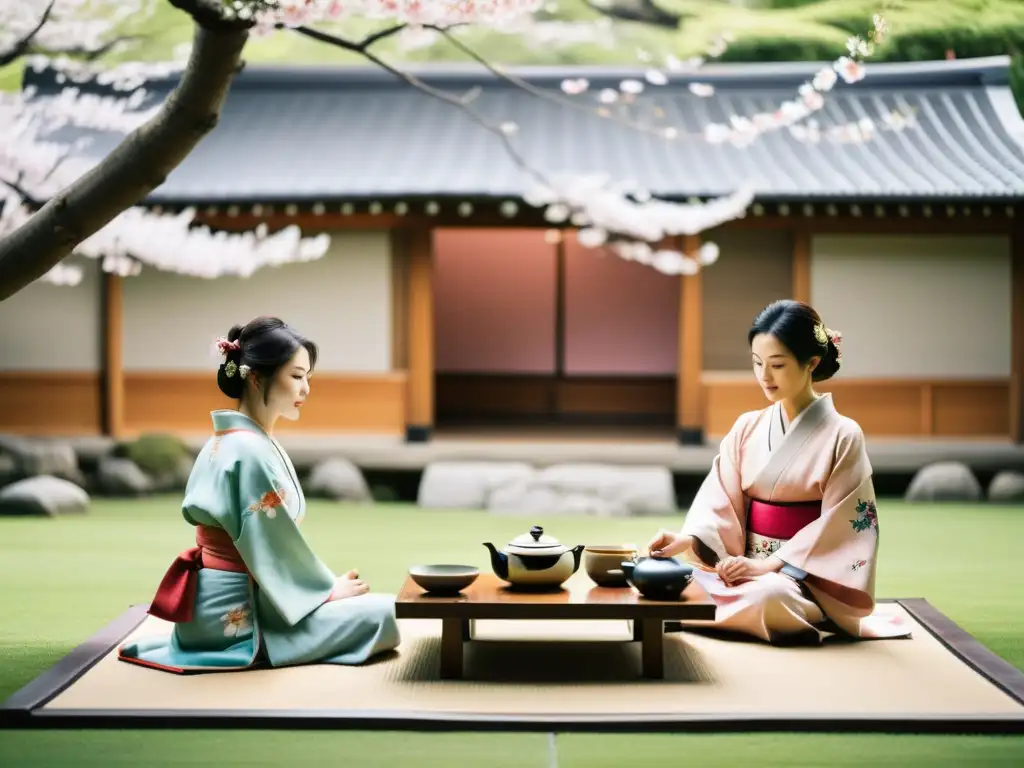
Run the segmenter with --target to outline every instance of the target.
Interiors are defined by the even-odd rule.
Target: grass
[[[97,501],[87,517],[58,519],[0,519],[0,650],[0,699],[12,694],[132,603],[147,602],[172,557],[192,543],[189,529],[179,517],[176,498],[163,497],[144,501]],[[551,745],[546,734],[455,734],[351,732],[324,733],[252,732],[0,732],[0,765],[9,766],[278,765],[284,762],[350,764],[366,768],[415,761],[418,768],[472,766],[531,768],[551,765]],[[986,505],[914,505],[887,501],[881,505],[882,556],[877,593],[887,597],[925,597],[996,653],[1024,670],[1024,613],[1019,609],[1024,577],[1019,567],[1020,540],[1024,539],[1024,512],[1018,507]],[[337,571],[357,566],[375,590],[396,592],[410,563],[454,560],[488,567],[483,541],[501,544],[537,522],[568,545],[598,540],[627,540],[642,544],[659,525],[678,526],[680,519],[508,518],[475,511],[425,511],[409,505],[352,506],[313,502],[303,529],[319,555]],[[559,735],[555,743],[557,765],[595,768],[684,759],[709,766],[751,761],[761,766],[946,765],[1018,765],[1024,762],[1024,738],[757,734],[745,735],[577,735]]]

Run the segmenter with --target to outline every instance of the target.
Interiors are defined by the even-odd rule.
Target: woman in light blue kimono
[[[310,549],[298,528],[305,514],[305,501],[292,462],[271,433],[278,417],[295,420],[309,392],[309,380],[317,359],[317,347],[277,318],[257,318],[244,327],[236,326],[217,343],[224,360],[218,371],[218,386],[227,396],[239,399],[239,409],[212,412],[214,434],[200,452],[188,481],[182,508],[185,520],[196,528],[196,547],[186,551],[168,568],[148,613],[174,623],[168,636],[138,638],[119,647],[120,660],[179,673],[246,669],[260,662],[275,667],[313,663],[358,664],[398,646],[400,639],[391,595],[372,593],[354,570],[338,578]]]

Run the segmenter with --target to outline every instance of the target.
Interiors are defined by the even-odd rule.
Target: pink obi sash
[[[821,501],[786,504],[771,503],[753,499],[750,505],[748,525],[749,532],[765,538],[788,540],[807,525],[821,516]]]
[[[169,567],[159,586],[148,611],[150,615],[175,623],[192,621],[195,597],[198,581],[198,572],[202,567],[248,574],[248,569],[235,547],[228,533],[222,529],[199,525],[196,529],[196,547],[184,551]]]

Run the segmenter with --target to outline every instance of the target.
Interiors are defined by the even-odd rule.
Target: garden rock
[[[994,502],[1024,502],[1024,473],[1012,471],[1001,471],[992,480],[988,489],[988,500]]]
[[[307,495],[341,501],[364,502],[373,502],[373,497],[362,473],[356,465],[348,459],[335,457],[323,461],[315,465],[305,485]]]
[[[84,488],[86,481],[85,477],[79,466],[76,452],[70,444],[47,440],[34,440],[8,435],[0,435],[0,457],[7,457],[4,462],[8,467],[13,463],[13,471],[9,468],[6,473],[10,480],[46,475],[63,478]],[[0,477],[5,473],[0,469]]]
[[[0,517],[18,515],[58,516],[67,514],[86,513],[90,502],[88,493],[76,484],[62,478],[44,475],[24,479],[0,489]]]
[[[105,495],[118,496],[134,496],[143,495],[152,491],[154,482],[130,459],[109,456],[101,459],[98,466],[96,481],[99,492]]]
[[[418,505],[429,508],[487,509],[488,499],[495,490],[510,483],[532,477],[537,471],[528,464],[519,462],[469,462],[444,461],[428,464],[422,477],[418,491]]]
[[[174,468],[168,471],[148,474],[152,491],[161,492],[184,491],[194,465],[194,459],[185,456],[178,459]]]
[[[905,494],[905,501],[947,501],[970,502],[982,500],[983,492],[980,484],[969,467],[962,463],[949,461],[930,464],[920,469],[913,478]]]
[[[3,487],[22,478],[18,464],[13,455],[0,452],[0,487]]]
[[[494,512],[510,514],[558,514],[607,517],[671,514],[677,511],[673,480],[670,471],[664,467],[619,467],[600,464],[562,464],[545,468],[526,478],[521,478],[495,489],[489,498],[488,509]]]

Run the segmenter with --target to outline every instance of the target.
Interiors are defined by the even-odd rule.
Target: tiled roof
[[[869,64],[866,78],[855,85],[837,84],[816,116],[822,130],[869,117],[879,127],[893,110],[916,117],[916,126],[902,131],[880,130],[868,144],[805,143],[784,129],[763,135],[746,148],[684,139],[669,140],[528,94],[480,69],[447,67],[413,70],[430,84],[457,95],[480,86],[474,107],[496,122],[510,120],[519,126],[513,141],[533,166],[546,171],[599,172],[638,182],[656,195],[679,199],[728,193],[748,181],[760,200],[1004,200],[1024,198],[1024,122],[1008,89],[1008,57],[902,64]],[[297,202],[428,197],[516,197],[534,184],[511,160],[499,140],[460,112],[378,69],[250,66],[235,79],[218,126],[149,199],[155,203]],[[695,75],[671,76],[668,85],[646,87],[632,108],[642,120],[661,111],[663,124],[698,133],[706,123],[773,109],[796,96],[797,88],[824,65],[794,63],[709,66]],[[592,92],[644,74],[636,69],[576,68],[513,70],[532,85],[556,92],[564,78],[587,77]],[[687,88],[694,81],[714,85],[715,95],[701,99]],[[154,93],[162,97],[171,83],[154,83]],[[111,145],[105,138],[95,141],[93,152]]]

